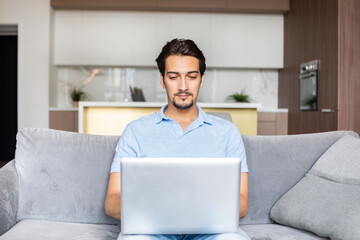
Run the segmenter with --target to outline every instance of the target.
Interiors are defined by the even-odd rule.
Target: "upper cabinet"
[[[50,0],[51,7],[57,10],[63,9],[70,10],[110,10],[133,11],[146,11],[183,12],[192,12],[231,13],[284,13],[290,10],[290,0],[195,0],[147,0],[93,0],[89,1],[79,0]]]
[[[76,11],[56,10],[55,14],[54,43],[54,61],[56,65],[98,65],[127,66],[156,66],[155,60],[165,43],[174,38],[188,38],[194,40],[204,52],[209,67],[234,68],[283,68],[283,16],[279,14],[230,14],[208,13],[174,13],[152,12],[110,11]]]

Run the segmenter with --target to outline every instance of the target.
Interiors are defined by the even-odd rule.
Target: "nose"
[[[185,76],[182,76],[179,80],[178,85],[178,89],[181,91],[187,91],[187,89],[188,91],[187,84]]]

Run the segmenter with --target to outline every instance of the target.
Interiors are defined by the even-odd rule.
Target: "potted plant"
[[[248,94],[246,94],[245,89],[242,89],[240,93],[238,92],[235,93],[227,96],[227,100],[234,100],[235,102],[250,103],[252,100]]]
[[[86,97],[86,93],[80,89],[74,88],[73,88],[70,93],[71,98],[73,102],[73,107],[78,107],[78,102],[83,99],[82,98]]]

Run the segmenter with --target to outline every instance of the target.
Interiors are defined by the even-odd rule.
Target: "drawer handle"
[[[321,109],[321,112],[326,113],[334,112],[337,110],[331,109]]]

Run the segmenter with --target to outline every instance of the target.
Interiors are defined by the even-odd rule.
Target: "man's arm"
[[[110,175],[107,194],[106,196],[105,205],[105,211],[107,215],[116,219],[120,220],[121,218],[121,176],[119,172],[114,172],[110,174]]]
[[[241,174],[240,199],[240,210],[239,214],[240,218],[242,218],[246,216],[248,212],[249,205],[248,188],[248,173],[246,172],[242,172]]]

